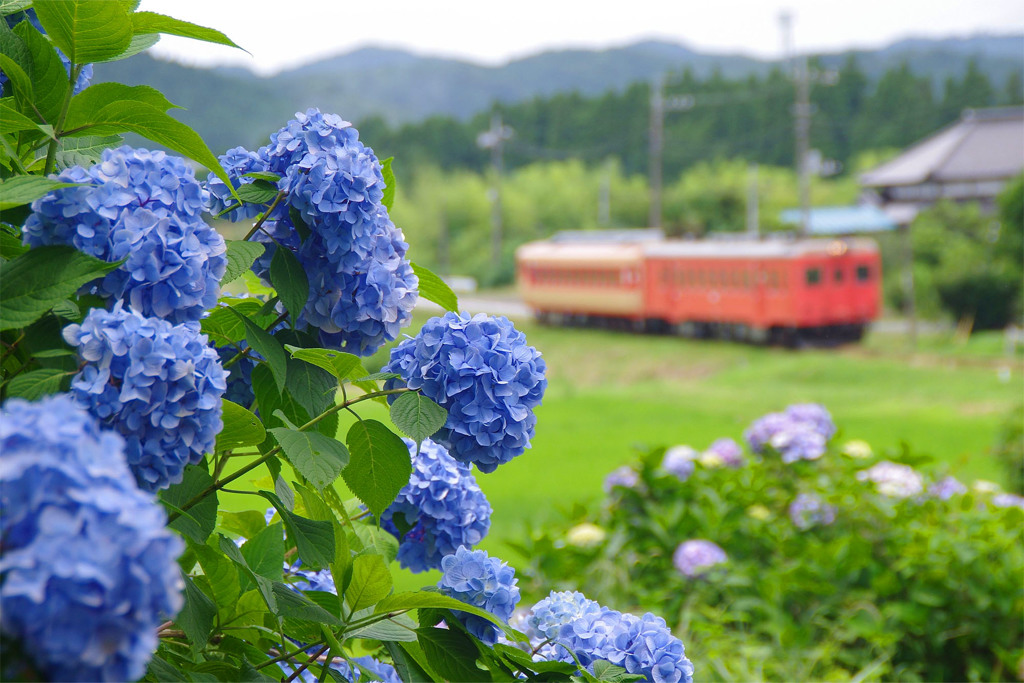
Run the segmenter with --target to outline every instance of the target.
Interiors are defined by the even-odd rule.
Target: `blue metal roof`
[[[846,207],[815,207],[810,210],[808,232],[812,235],[835,235],[878,232],[894,230],[897,226],[882,209],[869,205],[859,205]],[[801,221],[801,211],[797,209],[786,209],[780,215],[780,219],[783,223],[799,225]]]

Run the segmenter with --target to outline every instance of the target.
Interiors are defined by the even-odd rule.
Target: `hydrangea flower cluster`
[[[166,515],[151,495],[139,491],[123,457],[123,439],[113,432],[101,430],[96,420],[66,395],[55,395],[33,403],[10,398],[0,413],[0,533],[4,553],[0,561],[0,625],[5,636],[21,641],[26,651],[51,680],[124,681],[140,679],[157,645],[157,627],[164,619],[174,617],[183,604],[183,585],[176,559],[184,549],[181,540],[165,528]]]
[[[468,466],[455,460],[445,448],[425,438],[416,454],[416,444],[410,440],[405,440],[413,459],[413,470],[408,484],[402,488],[395,500],[383,513],[381,519],[382,528],[399,538],[400,543],[397,557],[401,566],[417,573],[440,568],[444,556],[453,554],[461,546],[472,548],[488,534],[492,509]]]
[[[713,542],[701,539],[692,539],[679,544],[673,555],[673,564],[680,573],[689,578],[698,578],[704,576],[713,566],[727,562],[728,558],[724,550]]]
[[[695,460],[699,458],[699,453],[691,447],[686,445],[679,445],[667,449],[663,457],[661,468],[684,483],[693,473],[695,468]],[[606,479],[606,490],[608,490],[608,480]]]
[[[87,170],[76,165],[61,172],[56,179],[83,185],[54,190],[32,203],[32,213],[25,223],[23,239],[28,246],[69,245],[106,262],[127,259],[123,265],[89,285],[94,293],[126,302],[143,315],[163,318],[175,323],[199,320],[217,301],[219,285],[227,264],[225,242],[218,232],[202,220],[207,195],[184,160],[161,152],[124,147],[104,150],[101,161]]]
[[[13,13],[5,17],[7,25],[12,28],[21,21],[27,19],[41,34],[46,35],[46,31],[39,21],[34,8],[28,8],[21,12]],[[74,84],[72,94],[76,95],[89,86],[95,72],[92,63],[83,65],[78,78]],[[61,49],[55,48],[69,78],[71,74],[71,61]],[[5,86],[8,80],[7,75],[0,70],[0,87]]]
[[[446,555],[442,560],[443,575],[437,586],[443,594],[482,609],[507,623],[520,599],[520,594],[514,568],[496,558],[491,558],[485,550],[472,551],[461,545],[454,554]],[[494,645],[500,630],[491,622],[477,615],[456,611],[456,615],[470,633],[483,642]]]
[[[474,464],[484,473],[492,472],[500,465],[523,453],[528,446],[536,424],[534,409],[539,406],[546,386],[545,363],[536,349],[527,345],[525,336],[506,317],[449,313],[428,320],[415,338],[406,339],[393,350],[384,371],[399,374],[407,387],[418,390],[448,411],[447,423],[432,438],[447,448],[457,461]],[[388,387],[398,386],[397,380],[389,380]]]
[[[349,661],[336,659],[330,664],[330,668],[336,671],[343,679],[352,683],[360,683],[363,668],[375,677],[371,680],[379,680],[385,683],[402,683],[401,679],[393,666],[367,655],[353,658]],[[307,668],[295,679],[307,683],[318,683],[319,678]],[[296,668],[282,661],[279,665],[286,675],[291,675]]]
[[[285,562],[283,568],[285,577],[293,577],[298,579],[289,584],[292,589],[299,591],[318,591],[338,594],[331,570],[327,568],[317,571],[303,570],[301,559],[292,564]]]
[[[861,481],[870,481],[874,483],[878,492],[888,497],[906,498],[920,494],[924,488],[923,478],[912,467],[887,461],[883,461],[866,470],[857,473],[857,479]]]
[[[800,493],[790,505],[788,511],[790,518],[795,526],[800,529],[805,530],[817,525],[830,525],[835,521],[837,508],[824,502],[817,495]]]
[[[620,487],[629,489],[634,488],[639,484],[639,475],[632,467],[625,465],[614,470],[607,475],[603,483],[603,487],[605,492],[610,494],[616,487]]]
[[[266,252],[254,263],[253,271],[265,281],[269,281],[269,268],[276,249],[283,247],[294,253],[309,278],[310,296],[295,325],[300,329],[311,327],[320,331],[322,343],[363,355],[370,355],[386,342],[397,338],[400,329],[409,323],[417,295],[418,281],[405,255],[408,247],[401,232],[392,223],[382,203],[384,184],[380,163],[372,151],[358,140],[358,131],[340,117],[309,108],[272,135],[269,144],[254,152],[235,147],[219,160],[230,177],[240,184],[253,181],[240,176],[254,172],[269,172],[281,177],[277,184],[284,198],[251,239],[267,244]],[[229,188],[212,173],[208,180],[212,212],[218,213],[233,205]],[[262,207],[248,205],[228,213],[233,220],[252,217]],[[300,217],[302,226],[294,225],[293,210]]]
[[[72,395],[90,412],[124,437],[127,461],[141,488],[151,492],[181,482],[185,465],[198,463],[206,452],[210,452],[222,427],[221,398],[226,389],[225,373],[216,352],[194,323],[174,325],[165,320],[145,317],[134,311],[126,310],[118,303],[111,312],[93,308],[81,323],[67,326],[64,331],[64,339],[77,349],[84,364],[72,380]]]
[[[726,466],[734,468],[741,467],[743,463],[743,453],[742,449],[736,441],[730,438],[720,438],[713,442],[705,452],[705,455],[710,455],[717,456]]]
[[[931,496],[943,500],[947,500],[955,495],[960,495],[967,492],[968,488],[953,476],[947,476],[933,484],[928,488],[928,492]]]
[[[781,455],[783,462],[790,463],[803,459],[810,460],[818,459],[824,454],[827,441],[833,436],[836,430],[829,413],[824,407],[816,404],[797,404],[788,407],[784,413],[770,413],[755,421],[743,435],[754,452],[763,453],[766,446],[770,446]]]
[[[1024,497],[1010,493],[1001,493],[994,496],[991,501],[994,506],[1003,508],[1016,507],[1024,510]]]
[[[650,613],[638,617],[602,606],[577,592],[554,592],[536,604],[527,619],[527,634],[535,647],[540,646],[535,657],[557,661],[573,661],[567,649],[572,651],[583,665],[592,670],[593,660],[603,659],[658,683],[692,683],[693,665],[685,655],[683,643],[672,635],[664,620]],[[546,641],[552,641],[547,645],[540,645]]]

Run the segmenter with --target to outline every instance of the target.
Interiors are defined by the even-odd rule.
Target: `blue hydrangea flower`
[[[22,11],[5,16],[6,23],[12,28],[22,20],[26,19],[45,36],[46,32],[39,20],[33,8],[28,8]],[[72,94],[76,95],[89,86],[94,73],[93,64],[84,64],[74,85]],[[71,61],[61,49],[55,48],[69,78],[71,74]],[[0,87],[4,87],[8,80],[7,75],[0,70]],[[4,93],[8,96],[12,93]]]
[[[968,488],[953,476],[946,476],[946,477],[930,486],[928,490],[929,494],[942,500],[947,500],[955,495],[960,495],[967,492]]]
[[[1003,508],[1016,507],[1024,510],[1024,497],[1010,493],[1001,493],[994,496],[991,501],[994,506]]]
[[[400,542],[397,558],[402,567],[417,573],[440,568],[444,556],[452,554],[461,546],[474,547],[488,534],[492,509],[476,481],[469,466],[458,462],[440,445],[426,438],[422,443],[417,455],[414,441],[404,440],[413,458],[413,471],[408,484],[402,488],[395,500],[382,514],[381,523],[383,529],[396,536]]]
[[[673,636],[664,619],[648,612],[641,617],[626,613],[622,614],[611,633],[603,653],[603,658],[626,669],[628,673],[644,675],[647,680],[659,683],[691,683],[694,667],[686,656],[682,641]]]
[[[165,513],[152,496],[138,489],[124,459],[122,437],[100,429],[98,422],[66,395],[56,395],[33,403],[11,398],[0,411],[0,568],[0,625],[5,636],[18,640],[37,666],[52,680],[99,681],[139,680],[158,645],[156,631],[161,621],[175,616],[182,606],[183,581],[176,560],[183,550],[182,540],[167,530]]]
[[[632,467],[625,465],[614,470],[607,475],[603,483],[603,487],[605,492],[610,494],[614,488],[619,487],[630,489],[636,487],[639,482],[639,475]]]
[[[226,389],[226,376],[217,354],[195,323],[173,325],[165,320],[144,317],[117,304],[111,312],[93,308],[81,323],[67,326],[64,331],[64,339],[77,349],[83,364],[72,380],[72,395],[105,425],[117,430],[124,438],[127,460],[141,488],[150,492],[181,482],[185,465],[198,463],[206,452],[210,452],[223,425],[221,398]]]
[[[805,530],[817,525],[831,525],[835,520],[837,508],[824,502],[817,495],[801,493],[793,500],[788,509],[789,517],[797,528]]]
[[[699,457],[699,453],[691,447],[686,445],[679,445],[666,449],[660,468],[684,482],[692,475],[695,469],[695,460]],[[606,492],[610,490],[611,485],[616,485],[616,482],[609,482],[611,475],[605,480],[605,488]]]
[[[96,294],[124,301],[143,314],[176,322],[197,321],[216,303],[220,281],[227,265],[225,242],[216,230],[202,220],[207,194],[194,177],[194,172],[182,159],[157,151],[124,147],[104,150],[101,161],[87,170],[77,166],[66,169],[56,178],[85,185],[54,190],[32,203],[32,213],[25,222],[23,240],[30,246],[67,244],[104,261],[127,260],[122,266],[88,286]]]
[[[701,539],[691,539],[680,544],[673,555],[673,562],[676,568],[680,573],[689,578],[698,578],[703,576],[714,566],[729,561],[725,551],[713,542]]]
[[[360,683],[363,668],[372,674],[376,679],[386,683],[402,683],[401,679],[392,665],[380,661],[368,655],[352,658],[348,661],[337,657],[330,665],[330,668],[336,670],[342,678],[353,683]],[[295,679],[307,683],[317,683],[319,679],[308,667]],[[291,675],[298,667],[283,661],[279,666],[286,675]]]
[[[443,594],[484,610],[506,623],[511,617],[520,597],[514,568],[481,550],[473,551],[461,545],[454,554],[444,556],[441,567],[443,575],[437,586]],[[477,615],[456,611],[456,615],[470,633],[483,642],[492,645],[496,642],[499,631],[496,625]]]
[[[303,570],[301,560],[291,564],[285,562],[283,568],[285,577],[294,577],[298,579],[289,584],[293,589],[300,591],[319,591],[332,593],[336,595],[337,591],[333,576],[329,569],[324,569],[317,571]]]
[[[809,424],[812,430],[822,435],[827,442],[836,432],[836,427],[830,414],[825,407],[819,404],[796,404],[786,407],[785,414],[794,421]]]
[[[720,438],[713,442],[707,449],[706,454],[711,454],[721,459],[727,466],[735,468],[743,465],[743,453],[742,449],[736,441],[730,438]]]
[[[393,350],[384,371],[399,374],[407,387],[419,390],[448,411],[447,424],[432,438],[448,448],[455,460],[474,464],[484,473],[493,472],[498,466],[523,453],[533,436],[536,420],[534,409],[539,406],[547,383],[544,375],[546,366],[538,351],[526,343],[525,337],[507,318],[450,313],[428,320],[415,338],[406,339]],[[398,386],[397,380],[389,380],[388,387]]]
[[[366,356],[397,337],[402,327],[409,325],[419,283],[405,255],[408,247],[400,230],[395,227],[382,204],[384,184],[380,163],[372,150],[359,142],[357,131],[339,117],[310,108],[271,136],[271,143],[254,153],[237,147],[220,159],[230,177],[239,184],[251,181],[240,176],[257,170],[279,174],[278,188],[287,194],[251,239],[267,244],[266,252],[254,263],[253,272],[269,283],[269,266],[277,249],[283,247],[294,253],[309,278],[310,296],[295,326],[319,329],[322,343]],[[213,212],[220,212],[233,204],[227,186],[213,175],[208,178]],[[260,208],[251,206],[228,213],[233,220],[251,217]],[[301,219],[302,227],[293,224],[293,210]]]
[[[816,404],[798,404],[788,407],[784,413],[770,413],[755,421],[744,435],[752,450],[758,453],[764,452],[766,446],[770,446],[781,455],[783,462],[790,463],[800,460],[812,460],[820,458],[825,452],[827,442],[835,432],[835,427],[828,412],[822,407]]]

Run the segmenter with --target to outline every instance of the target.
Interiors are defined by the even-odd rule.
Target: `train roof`
[[[692,241],[676,240],[645,244],[643,250],[644,256],[651,258],[669,258],[688,257],[711,258],[779,258],[812,255],[834,255],[848,251],[877,253],[878,246],[873,240],[860,238],[846,239],[792,239]]]
[[[582,261],[590,265],[616,265],[637,264],[641,259],[644,252],[642,246],[637,243],[554,242],[550,241],[538,241],[522,245],[516,251],[517,258],[536,263],[570,263],[574,261]]]

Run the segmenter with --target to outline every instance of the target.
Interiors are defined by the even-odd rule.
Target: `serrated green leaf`
[[[274,581],[282,581],[285,549],[284,532],[281,524],[277,523],[265,527],[257,532],[255,536],[246,540],[240,549],[248,565],[254,573]]]
[[[239,240],[227,240],[227,265],[224,276],[221,281],[222,286],[233,281],[250,269],[254,261],[265,252],[265,245],[258,242]]]
[[[447,419],[447,411],[430,399],[418,392],[409,392],[399,395],[391,406],[390,414],[392,421],[398,429],[418,443],[431,436],[444,426]]]
[[[132,22],[128,12],[122,4],[115,2],[96,2],[92,0],[35,0],[33,5],[40,22],[55,45],[63,51],[74,65],[105,60],[123,53],[129,46],[133,33]]]
[[[10,89],[13,93],[13,98],[18,110],[31,116],[36,116],[32,109],[35,98],[31,77],[25,69],[5,54],[0,54],[0,70],[8,77]]]
[[[245,327],[244,322],[228,309],[234,309],[246,317],[255,320],[257,324],[269,324],[273,319],[260,319],[259,313],[263,306],[263,302],[255,299],[227,299],[220,302],[201,323],[202,332],[207,335],[214,344],[219,347],[233,345],[245,339]]]
[[[273,588],[281,616],[288,617],[332,625],[340,625],[340,619],[312,601],[306,596],[291,590],[285,583],[274,583]]]
[[[34,371],[18,375],[11,380],[6,386],[8,398],[13,397],[19,397],[31,401],[35,401],[43,396],[60,392],[62,382],[69,374],[61,369],[51,368],[43,368]]]
[[[398,642],[412,642],[417,639],[416,630],[416,622],[403,613],[395,617],[378,622],[370,626],[360,629],[348,634],[349,637]]]
[[[94,60],[94,63],[101,63],[117,61],[129,58],[145,51],[159,42],[160,38],[160,34],[142,34],[133,36],[128,46],[124,51],[117,55],[103,60]]]
[[[295,543],[299,556],[307,566],[314,570],[326,567],[333,561],[335,553],[334,532],[330,522],[313,520],[299,516],[287,509],[278,496],[267,491],[259,491],[259,494],[271,501],[284,521],[289,540]]]
[[[458,300],[456,295],[442,279],[431,271],[414,263],[410,263],[412,268],[419,281],[418,288],[420,297],[437,304],[447,311],[458,312]]]
[[[12,235],[4,231],[0,231],[0,257],[6,260],[10,260],[28,251],[30,247],[23,245],[20,238]]]
[[[349,462],[349,454],[345,445],[320,433],[307,431],[303,432],[282,427],[269,430],[280,444],[285,455],[294,468],[320,490],[334,482]]]
[[[0,212],[32,202],[53,190],[68,187],[73,187],[80,184],[63,182],[42,176],[26,175],[11,177],[0,182]]]
[[[30,53],[32,64],[29,73],[35,95],[33,105],[47,123],[55,125],[70,86],[67,73],[64,68],[63,64],[51,43],[29,21],[23,21],[15,26],[14,33],[23,40]]]
[[[12,260],[0,265],[0,279],[3,283],[2,300],[0,307],[0,330],[24,327],[36,320],[57,304],[71,296],[83,285],[117,268],[121,264],[104,262],[69,246],[45,246],[33,249]],[[0,187],[3,192],[7,183]]]
[[[238,512],[220,512],[220,528],[227,531],[238,534],[240,536],[247,539],[253,537],[267,526],[263,513],[253,510],[247,510]]]
[[[486,611],[437,592],[424,591],[396,593],[381,600],[376,606],[374,611],[379,614],[393,611],[428,608],[459,610],[482,617],[498,626],[510,640],[519,641],[523,640],[523,636],[492,614]]]
[[[161,112],[165,112],[169,109],[178,107],[169,101],[160,91],[147,85],[130,86],[113,82],[105,82],[92,85],[73,97],[70,102],[64,126],[65,131],[72,131],[97,121],[101,111],[113,105],[136,103],[146,104]]]
[[[236,544],[223,535],[218,535],[218,546],[224,554],[242,569],[245,574],[255,583],[260,594],[271,613],[276,616],[278,612],[277,602],[272,588],[273,582],[269,579],[254,572]]]
[[[474,681],[485,680],[489,677],[487,673],[474,666],[480,652],[470,637],[460,631],[429,627],[417,629],[418,641],[432,669],[449,681]]]
[[[287,357],[279,342],[271,335],[262,328],[233,308],[226,308],[243,321],[246,332],[246,340],[250,347],[264,357],[269,366],[279,390],[283,392],[286,384],[287,370]]]
[[[374,605],[390,593],[393,583],[384,556],[373,554],[355,556],[352,565],[352,577],[344,596],[345,600],[354,612]]]
[[[39,123],[19,112],[13,104],[15,98],[11,97],[7,97],[0,100],[0,129],[5,133],[12,133],[24,131],[34,131],[39,130]],[[42,178],[42,176],[17,176],[20,177],[37,177]],[[7,199],[0,194],[0,201]]]
[[[351,492],[364,503],[373,515],[379,520],[381,513],[394,501],[402,487],[409,483],[412,467],[409,452],[403,441],[383,424],[374,420],[361,420],[352,425],[346,437],[351,459],[342,475]]]
[[[218,502],[217,494],[214,490],[192,507],[184,514],[169,524],[170,528],[174,529],[183,535],[200,544],[204,543],[216,526]],[[213,479],[203,468],[190,464],[185,469],[182,481],[160,492],[159,496],[161,500],[179,508],[213,484]]]
[[[241,406],[222,398],[222,412],[223,428],[216,438],[215,451],[219,452],[245,446],[257,445],[263,442],[266,437],[265,427],[256,415]]]
[[[365,375],[366,372],[359,357],[349,353],[319,348],[310,348],[304,349],[286,344],[286,350],[290,353],[291,357],[314,365],[327,371],[340,381],[351,379]]]
[[[185,594],[184,607],[175,619],[175,623],[181,627],[190,643],[195,647],[199,647],[206,643],[212,630],[217,612],[217,606],[204,592],[197,587],[192,579],[185,576]]]
[[[99,161],[105,149],[119,147],[123,142],[123,137],[115,135],[113,136],[88,136],[73,138],[66,137],[60,139],[56,156],[56,169],[61,170],[76,165],[87,167]]]
[[[390,655],[401,680],[410,683],[430,683],[441,680],[437,675],[430,671],[422,650],[416,642],[404,642],[400,643],[385,641],[384,645]]]
[[[152,12],[142,11],[131,15],[135,35],[158,33],[183,37],[242,49],[220,31]]]
[[[376,372],[356,379],[355,382],[373,382],[382,381],[390,379],[399,379],[402,377],[398,373],[386,372]]]
[[[0,0],[0,16],[7,16],[26,9],[31,6],[33,0]]]
[[[243,178],[250,178],[267,181],[271,183],[276,183],[281,180],[281,176],[275,173],[259,171],[252,172],[246,173],[241,176]]]
[[[261,180],[257,180],[254,182],[239,185],[237,189],[238,195],[244,202],[249,203],[263,205],[270,204],[278,194],[278,188],[267,181]]]
[[[273,285],[290,316],[293,323],[298,320],[309,298],[310,292],[308,277],[303,267],[293,253],[288,249],[279,247],[275,251],[270,263],[270,279]]]
[[[213,592],[216,604],[222,609],[230,607],[234,604],[241,592],[241,587],[237,566],[222,554],[207,545],[193,544],[192,549],[195,553]]]
[[[383,191],[382,204],[387,208],[390,213],[393,209],[393,205],[396,191],[396,181],[392,166],[393,162],[393,157],[389,157],[381,162],[381,170],[385,186]]]

